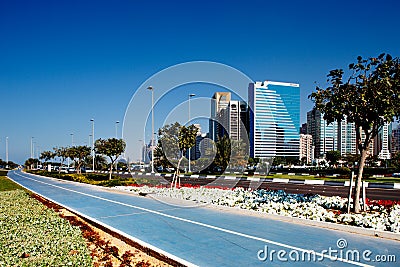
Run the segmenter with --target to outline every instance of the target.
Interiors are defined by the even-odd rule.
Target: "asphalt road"
[[[274,220],[262,217],[218,210],[210,207],[187,207],[159,201],[149,197],[141,197],[99,187],[26,174],[19,171],[10,171],[8,177],[32,191],[41,195],[86,217],[157,251],[185,265],[194,266],[278,266],[286,265],[303,266],[376,266],[398,266],[400,259],[400,242],[344,232]],[[393,262],[377,262],[376,259],[389,259]]]

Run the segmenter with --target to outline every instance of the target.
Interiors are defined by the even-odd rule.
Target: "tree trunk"
[[[111,162],[110,167],[109,176],[109,180],[113,179],[112,178],[113,163],[114,162]]]
[[[181,179],[179,178],[180,172],[180,164],[184,157],[183,154],[180,159],[178,161],[177,168],[171,184],[171,189],[174,183],[174,188],[176,188],[177,183],[177,179]],[[180,180],[179,182],[179,187],[180,185]]]
[[[81,163],[77,162],[79,163],[76,163],[76,168],[77,174],[81,174]]]
[[[361,209],[360,202],[360,196],[362,183],[363,169],[364,168],[366,159],[369,149],[365,149],[361,151],[361,155],[359,167],[356,181],[355,190],[356,188],[353,205],[353,210],[355,213],[359,213]]]

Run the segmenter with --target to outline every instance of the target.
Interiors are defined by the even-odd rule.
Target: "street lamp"
[[[188,126],[190,123],[191,118],[190,113],[190,103],[191,97],[195,96],[195,94],[189,94],[188,97]],[[188,155],[188,171],[190,174],[191,170],[191,149],[189,146]]]
[[[140,153],[141,157],[140,155],[141,159],[139,161],[144,163],[145,159],[145,153],[144,149],[145,145],[144,140],[140,139],[137,141],[140,143],[141,149]],[[143,145],[142,143],[143,141]]]
[[[8,155],[8,137],[6,137],[6,169],[8,169],[9,168],[8,163],[9,162]]]
[[[118,124],[121,122],[117,121],[116,120],[115,127],[115,138],[118,139]],[[118,157],[115,162],[115,170],[118,171],[117,168],[118,164],[117,166],[118,162]]]
[[[121,122],[117,121],[116,120],[115,127],[115,135],[116,137],[114,138],[118,139],[118,124]]]
[[[154,88],[151,86],[150,86],[146,89],[151,90],[152,94],[152,104],[151,108],[152,116],[152,124],[151,141],[151,152],[152,156],[151,163],[151,173],[154,173]]]
[[[91,134],[92,138],[92,170],[94,173],[95,169],[95,158],[94,143],[94,119],[89,120],[92,122],[92,136]]]
[[[71,146],[74,146],[74,134],[73,133],[69,134],[71,135]]]
[[[33,145],[33,141],[34,137],[31,137],[31,149],[30,153],[31,151],[31,156],[29,156],[33,159],[34,158]]]

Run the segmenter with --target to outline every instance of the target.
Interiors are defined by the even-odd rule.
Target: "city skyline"
[[[0,89],[3,101],[0,110],[3,117],[0,129],[0,158],[5,160],[5,141],[8,136],[9,160],[22,164],[31,154],[31,136],[35,142],[35,153],[55,147],[71,145],[71,133],[76,144],[88,144],[92,129],[91,118],[95,124],[95,138],[115,137],[116,121],[123,122],[129,101],[143,82],[148,78],[162,70],[180,63],[203,60],[225,64],[239,70],[250,77],[252,81],[268,80],[297,83],[301,85],[300,98],[301,102],[300,123],[306,122],[306,114],[312,107],[312,102],[306,98],[318,85],[325,86],[327,72],[335,68],[345,68],[359,56],[370,57],[386,52],[396,56],[400,55],[397,14],[400,4],[396,1],[365,2],[361,1],[336,1],[334,5],[312,1],[306,3],[294,1],[279,3],[264,1],[225,1],[196,3],[152,1],[147,3],[87,1],[83,2],[65,1],[2,1],[0,5],[0,33],[2,37],[0,44]],[[215,86],[194,84],[185,85],[166,95],[163,105],[158,107],[158,114],[174,108],[168,100],[173,99],[182,104],[183,111],[186,107],[187,94],[197,94],[192,103],[193,114],[196,114],[198,97],[211,97],[209,92],[221,90]],[[156,114],[156,129],[164,122]],[[118,127],[118,135],[122,136],[122,122]],[[363,24],[355,30],[354,23]],[[146,102],[151,101],[148,91]]]

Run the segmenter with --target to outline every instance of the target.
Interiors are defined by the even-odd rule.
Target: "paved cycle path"
[[[255,216],[227,212],[205,207],[184,207],[161,202],[149,197],[142,197],[95,186],[28,174],[18,171],[9,171],[8,177],[30,190],[66,207],[163,254],[185,265],[194,266],[278,266],[286,265],[311,266],[398,266],[400,261],[400,242],[297,224]],[[376,260],[387,260],[380,263]]]

